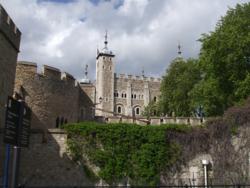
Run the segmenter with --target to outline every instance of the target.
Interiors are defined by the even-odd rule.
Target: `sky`
[[[92,82],[95,78],[96,55],[97,49],[101,50],[104,46],[104,39],[105,31],[108,30],[108,48],[116,55],[114,60],[115,64],[115,72],[136,75],[140,75],[143,69],[146,76],[161,77],[165,74],[166,70],[171,62],[177,56],[178,49],[177,47],[180,42],[182,54],[183,58],[197,58],[201,45],[197,40],[200,38],[202,33],[208,33],[214,30],[216,24],[221,17],[225,15],[229,7],[233,8],[238,3],[250,2],[247,0],[0,0],[0,3],[3,5],[22,33],[21,44],[18,60],[36,62],[41,70],[43,64],[58,68],[73,75],[78,80],[84,77],[84,68],[87,63],[89,70],[89,76]]]

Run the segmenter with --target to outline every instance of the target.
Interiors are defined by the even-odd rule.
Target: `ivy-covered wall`
[[[209,172],[209,182],[215,184],[227,184],[250,183],[250,167],[249,163],[250,155],[250,101],[247,101],[245,106],[230,108],[223,117],[210,119],[205,125],[193,127],[186,125],[175,125],[143,126],[132,124],[101,124],[90,122],[66,125],[65,128],[68,134],[67,146],[72,159],[85,166],[85,169],[94,180],[101,179],[110,185],[115,184],[145,185],[176,184],[173,178],[179,178],[188,177],[183,175],[191,169],[187,168],[200,168],[199,178],[203,178],[201,160],[200,156],[206,156],[210,159]],[[190,161],[197,161],[191,165],[196,166],[190,166]],[[201,185],[204,181],[199,181]]]

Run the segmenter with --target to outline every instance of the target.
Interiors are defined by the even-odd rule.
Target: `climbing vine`
[[[168,130],[180,132],[187,132],[190,128],[184,125],[173,125],[151,126],[142,126],[131,124],[102,124],[91,122],[84,122],[86,123],[70,124],[64,127],[68,133],[68,148],[74,160],[79,162],[84,165],[89,164],[93,164],[101,169],[95,174],[110,185],[120,182],[124,183],[128,182],[132,185],[159,185],[161,173],[165,171],[175,163],[180,158],[181,146],[177,143],[168,141],[166,134]]]

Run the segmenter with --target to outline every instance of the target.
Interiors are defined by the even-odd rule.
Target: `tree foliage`
[[[216,26],[214,31],[207,34],[203,34],[200,40],[199,40],[202,44],[199,58],[197,62],[192,60],[186,63],[179,58],[175,59],[171,64],[164,77],[161,88],[162,95],[160,104],[162,112],[170,114],[173,110],[178,116],[184,116],[191,115],[192,111],[199,106],[202,106],[206,116],[213,116],[222,115],[227,108],[246,99],[250,94],[250,10],[250,3],[246,3],[244,4],[239,4],[234,8],[230,8],[225,16],[220,19]]]
[[[173,111],[177,116],[189,116],[194,110],[190,104],[191,100],[190,99],[189,93],[194,86],[200,79],[200,73],[198,65],[197,60],[191,59],[185,61],[181,58],[176,58],[170,65],[170,66],[167,70],[162,82],[161,87],[161,92],[160,107],[161,111],[165,114],[166,113],[170,115]]]
[[[243,5],[238,4],[234,9],[230,8],[225,16],[218,22],[214,31],[208,34],[204,34],[200,40],[202,44],[200,55],[200,65],[204,79],[195,88],[193,92],[193,104],[198,102],[203,104],[205,106],[205,110],[208,116],[221,115],[225,109],[242,99],[247,97],[250,93],[250,88],[248,75],[250,70],[250,3],[242,4]]]

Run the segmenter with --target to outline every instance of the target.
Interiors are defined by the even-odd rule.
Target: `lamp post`
[[[207,188],[207,165],[209,164],[208,160],[204,160],[206,159],[202,160],[202,164],[204,169],[204,187]]]

